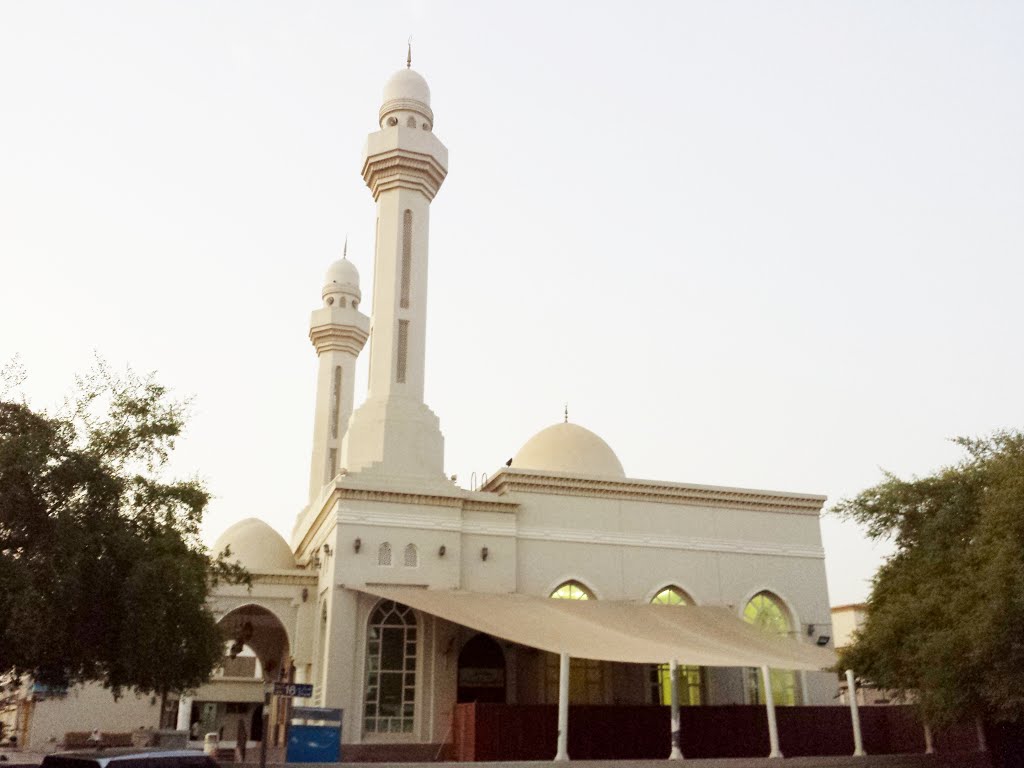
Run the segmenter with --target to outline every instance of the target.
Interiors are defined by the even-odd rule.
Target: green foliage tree
[[[967,454],[963,460],[928,477],[902,480],[888,473],[883,482],[836,506],[839,515],[865,525],[871,538],[892,541],[896,550],[876,575],[868,602],[867,622],[841,657],[841,667],[854,669],[864,680],[918,704],[928,721],[938,724],[973,715],[1001,721],[1019,721],[1024,715],[1024,433],[1000,432],[984,439],[957,439]]]
[[[116,375],[100,360],[92,372],[77,380],[76,393],[55,416],[8,395],[0,396],[0,673],[30,676],[40,684],[60,686],[98,680],[119,695],[124,688],[156,694],[189,689],[204,683],[223,656],[224,642],[206,600],[218,580],[247,581],[247,573],[226,561],[227,552],[211,558],[199,538],[201,519],[210,497],[201,480],[165,479],[167,461],[185,422],[186,404],[175,400],[150,376]]]

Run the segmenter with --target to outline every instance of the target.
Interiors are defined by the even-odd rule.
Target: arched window
[[[389,542],[385,542],[380,545],[378,553],[378,566],[392,566],[392,550]]]
[[[602,661],[572,658],[570,662],[570,702],[574,704],[606,704],[606,666]],[[545,669],[545,688],[546,700],[550,703],[558,702],[559,672],[559,660],[557,655],[547,654]],[[589,589],[577,581],[568,581],[556,588],[549,596],[553,599],[584,600],[596,599]]]
[[[576,581],[568,581],[559,586],[550,594],[550,598],[557,599],[563,599],[586,600],[595,599],[592,593],[583,585]]]
[[[788,636],[792,630],[792,621],[789,613],[780,599],[767,592],[760,592],[751,599],[744,608],[744,620],[769,634]],[[773,699],[776,705],[791,706],[799,703],[799,693],[795,671],[771,669],[770,674]],[[760,669],[750,668],[746,672],[748,693],[751,703],[765,704],[765,696]]]
[[[413,568],[418,567],[418,552],[416,546],[410,542],[405,548],[404,553],[404,566],[406,567]]]
[[[678,669],[679,691],[679,705],[700,705],[702,701],[702,669],[698,666],[680,665]],[[668,663],[651,667],[649,677],[652,703],[669,705],[671,701],[671,671]],[[652,604],[676,606],[692,605],[693,601],[677,586],[668,586],[657,593],[651,600]]]
[[[367,645],[366,686],[364,700],[364,731],[368,733],[408,733],[413,731],[415,708],[417,632],[415,613],[406,606],[390,601],[382,601],[376,608],[371,616],[367,631]]]

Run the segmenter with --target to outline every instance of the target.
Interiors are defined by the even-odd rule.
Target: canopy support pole
[[[680,742],[680,712],[679,689],[679,667],[678,660],[672,659],[669,664],[670,682],[671,728],[671,745],[670,760],[683,760]]]
[[[863,745],[861,726],[858,707],[855,676],[852,669],[847,669],[845,673],[847,682],[849,702],[855,749],[853,755],[856,756],[865,756]]]
[[[768,758],[782,758],[784,754],[780,751],[778,730],[770,674],[769,666],[762,666],[761,669],[769,731],[770,746],[771,750]]]
[[[980,716],[975,719],[978,747],[978,752],[987,752],[987,744],[982,720]]]
[[[568,738],[569,677],[570,673],[570,657],[568,653],[560,653],[559,680],[558,727],[556,761],[568,761],[569,757],[567,748]]]
[[[925,754],[932,754],[935,752],[933,738],[933,734],[929,723],[925,720],[924,725],[925,749]]]

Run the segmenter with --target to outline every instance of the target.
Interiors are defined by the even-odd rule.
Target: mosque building
[[[552,650],[563,636],[588,634],[555,626],[550,643],[541,637],[547,629],[531,619],[546,598],[624,605],[704,606],[806,649],[829,645],[830,617],[819,518],[824,496],[638,479],[627,475],[615,452],[600,436],[566,419],[537,433],[478,489],[461,488],[444,473],[444,439],[438,418],[424,401],[430,207],[447,175],[448,151],[436,133],[427,81],[408,66],[386,81],[377,130],[367,138],[362,174],[377,206],[371,318],[363,313],[359,274],[347,257],[329,266],[308,333],[319,360],[308,498],[288,541],[255,517],[236,523],[217,539],[253,574],[253,587],[221,585],[213,609],[233,640],[225,665],[212,682],[179,701],[176,726],[198,732],[218,731],[224,739],[263,737],[263,679],[312,683],[313,696],[292,704],[343,709],[346,760],[391,754],[427,758],[451,738],[453,706],[458,703],[553,704],[559,700],[560,658]],[[837,679],[811,663],[760,675],[755,669],[698,662],[712,656],[697,654],[678,658],[678,694],[682,705],[763,703],[768,681],[777,705],[835,704]],[[655,651],[594,651],[575,653],[569,668],[569,702],[612,705],[667,704],[673,666]],[[354,408],[355,365],[368,340],[369,387],[365,401]],[[278,701],[268,711],[269,743],[280,743],[288,709]],[[607,630],[607,644],[657,642],[639,625],[629,632]]]

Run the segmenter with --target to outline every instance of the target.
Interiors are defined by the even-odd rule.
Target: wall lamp
[[[482,561],[486,561],[488,558],[489,552],[488,547],[483,547],[481,550],[481,557]]]
[[[354,552],[358,554],[361,548],[362,543],[360,538],[358,537],[353,540],[353,546]]]
[[[815,625],[813,624],[808,624],[807,627],[807,636],[813,636],[815,631]]]
[[[441,545],[438,551],[438,556],[442,558],[444,557],[446,553],[446,549],[445,545]]]
[[[330,556],[331,554],[331,549],[329,545],[330,544],[324,543],[322,549],[326,556]]]
[[[830,642],[831,638],[829,635],[822,635],[817,638],[817,646],[826,646]]]

